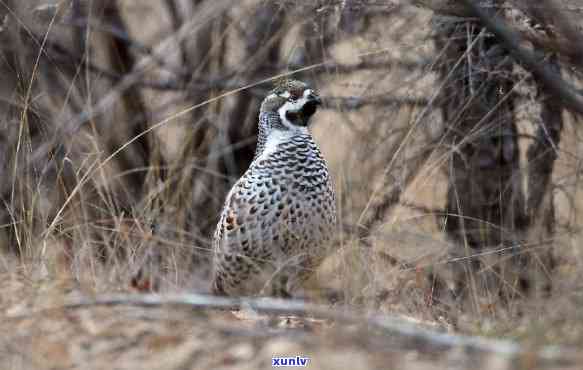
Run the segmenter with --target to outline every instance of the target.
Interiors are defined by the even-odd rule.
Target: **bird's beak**
[[[322,101],[320,97],[318,95],[314,94],[311,94],[308,96],[308,100],[319,106],[320,105],[322,105]]]

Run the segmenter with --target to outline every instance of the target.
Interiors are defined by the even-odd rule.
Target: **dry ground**
[[[97,291],[94,284],[80,282],[64,276],[49,276],[32,280],[25,274],[2,275],[0,306],[1,314],[0,364],[6,369],[270,369],[273,356],[301,356],[310,358],[308,369],[497,369],[579,369],[583,357],[574,349],[546,346],[536,341],[523,340],[522,352],[517,352],[516,344],[510,341],[459,336],[440,323],[424,321],[411,317],[383,316],[373,313],[347,314],[355,308],[341,305],[324,305],[302,314],[285,301],[281,307],[295,311],[287,315],[263,312],[262,307],[278,307],[267,301],[264,306],[244,305],[242,310],[205,309],[188,305],[185,301],[199,299],[205,296],[138,294],[132,290],[118,291],[113,295]],[[148,299],[168,300],[169,304],[147,304]],[[110,301],[97,303],[101,296]]]
[[[131,287],[130,280],[139,267],[141,248],[167,251],[173,261],[159,289],[161,297],[204,289],[206,282],[195,282],[181,264],[193,246],[170,238],[151,241],[152,233],[138,233],[153,214],[125,224],[122,216],[112,214],[111,231],[100,224],[86,224],[75,211],[65,212],[72,233],[79,231],[81,244],[68,246],[69,234],[25,235],[32,244],[19,260],[10,253],[0,255],[0,369],[269,369],[273,355],[309,356],[309,369],[576,369],[581,367],[583,357],[575,351],[583,342],[582,288],[583,266],[580,249],[583,239],[580,228],[583,205],[579,176],[583,149],[580,122],[567,120],[554,176],[558,223],[557,238],[550,243],[559,259],[549,297],[518,297],[506,306],[488,297],[477,297],[470,309],[462,310],[449,300],[433,302],[430,273],[449,281],[451,261],[445,255],[452,246],[431,209],[443,209],[448,182],[444,169],[449,149],[436,148],[412,182],[402,182],[405,165],[413,161],[432,135],[444,128],[437,113],[419,122],[424,107],[368,107],[343,111],[330,106],[315,116],[314,133],[333,171],[344,223],[357,226],[378,186],[378,179],[387,168],[394,175],[389,186],[404,187],[400,203],[392,208],[374,231],[369,245],[363,246],[356,235],[342,234],[338,250],[319,270],[319,286],[343,293],[333,302],[317,299],[325,309],[290,315],[260,313],[246,305],[242,311],[194,308],[187,305],[91,304],[92,299],[116,293],[139,299],[141,292]],[[435,56],[431,40],[431,12],[407,6],[388,25],[384,21],[372,24],[365,34],[345,39],[329,51],[336,62],[352,66],[371,54],[381,62],[423,60]],[[395,64],[387,69],[344,74],[332,69],[323,74],[321,89],[324,98],[431,97],[435,90],[436,72],[429,66],[413,71]],[[161,2],[124,1],[129,34],[173,63],[180,59],[167,51],[177,47],[170,21],[160,22]],[[93,191],[106,200],[118,194],[109,172],[94,171],[86,163],[102,163],[104,157],[97,133],[83,133],[97,144],[83,153],[75,170],[80,178],[91,172],[95,185],[90,191],[81,186],[80,195]],[[192,104],[184,93],[146,90],[141,93],[156,123]],[[188,136],[189,116],[184,115],[156,131],[162,151],[172,165],[182,149],[180,140]],[[95,258],[92,241],[96,231],[111,236],[112,245],[128,247],[128,256],[103,263]],[[287,59],[296,46],[293,28],[280,53]],[[404,263],[406,267],[388,262],[387,255]],[[145,77],[159,77],[160,72],[153,68]],[[350,319],[333,312],[354,312]],[[516,343],[521,343],[523,352],[516,352]],[[80,299],[88,305],[73,306]],[[371,322],[370,316],[385,318]],[[397,146],[403,150],[391,156]],[[236,8],[231,19],[239,17]]]
[[[517,354],[509,343],[492,340],[476,340],[453,336],[439,337],[445,328],[401,318],[382,327],[370,321],[322,318],[322,311],[310,316],[262,314],[249,307],[242,311],[194,309],[174,304],[147,307],[134,304],[108,305],[90,303],[96,292],[91,288],[84,288],[79,282],[68,279],[46,279],[33,281],[15,276],[3,276],[1,305],[2,314],[0,348],[0,361],[3,369],[239,369],[270,369],[273,356],[301,356],[310,358],[308,369],[502,369],[578,369],[582,356],[570,350],[557,351],[534,345],[524,347],[524,353]],[[83,296],[86,300],[87,306],[71,306],[71,302],[79,301]],[[148,296],[125,293],[128,299]]]

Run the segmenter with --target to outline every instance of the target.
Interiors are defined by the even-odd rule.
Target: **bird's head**
[[[307,127],[310,119],[313,116],[321,102],[320,98],[314,89],[310,88],[306,83],[295,80],[286,80],[280,82],[276,88],[272,90],[264,100],[261,106],[261,113],[277,113],[280,119],[282,125],[289,129],[296,129],[300,127]]]

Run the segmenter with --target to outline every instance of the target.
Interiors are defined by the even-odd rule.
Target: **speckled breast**
[[[257,196],[257,204],[261,205],[266,217],[261,226],[263,230],[271,229],[270,234],[274,236],[283,253],[288,257],[295,252],[317,254],[320,244],[330,240],[336,221],[336,213],[334,192],[326,163],[312,138],[307,135],[297,135],[278,145],[277,149],[266,157],[260,158],[252,165],[250,183],[258,187],[254,192]]]

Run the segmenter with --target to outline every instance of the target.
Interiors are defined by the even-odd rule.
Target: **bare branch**
[[[504,25],[502,21],[496,17],[490,16],[482,9],[471,0],[463,0],[467,5],[475,16],[494,34],[513,56],[525,66],[539,80],[554,94],[571,110],[583,115],[583,97],[573,86],[568,83],[559,75],[551,71],[546,64],[542,63],[530,52],[523,47],[517,34]]]
[[[520,358],[524,356],[544,362],[561,363],[566,364],[576,362],[577,352],[569,348],[562,348],[555,346],[547,346],[534,353],[514,341],[506,340],[497,340],[461,335],[455,335],[425,328],[417,324],[398,317],[383,315],[375,315],[364,318],[358,312],[331,310],[328,306],[312,304],[299,300],[288,300],[268,298],[229,298],[198,294],[170,294],[166,295],[148,294],[133,295],[125,294],[113,294],[88,298],[84,297],[71,300],[63,306],[51,308],[49,310],[90,308],[96,306],[137,306],[145,308],[159,308],[163,306],[175,306],[199,310],[252,310],[259,314],[292,315],[337,321],[344,324],[360,325],[364,324],[382,331],[391,336],[391,340],[397,338],[418,348],[422,348],[428,351],[443,351],[453,348],[482,353],[492,353],[509,358]]]
[[[326,97],[324,103],[324,108],[331,109],[339,108],[345,110],[357,110],[367,106],[377,106],[386,107],[395,106],[412,105],[425,106],[429,104],[428,100],[424,98],[408,97],[406,96],[402,97],[381,95],[383,96],[363,97],[354,96],[344,97]]]

